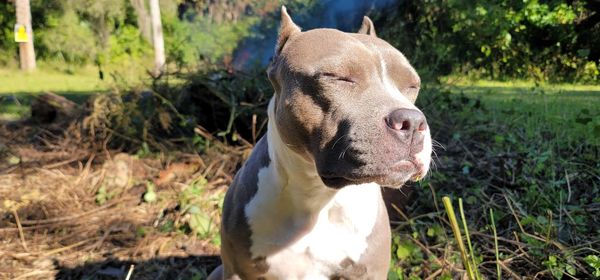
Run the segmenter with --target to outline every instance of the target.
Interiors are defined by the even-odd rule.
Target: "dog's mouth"
[[[330,188],[339,189],[349,185],[354,185],[374,182],[384,187],[399,188],[409,180],[416,181],[420,179],[423,175],[421,171],[420,165],[412,161],[403,160],[391,166],[386,168],[380,172],[366,173],[361,173],[359,169],[355,173],[351,172],[347,174],[333,174],[319,175],[324,184]]]

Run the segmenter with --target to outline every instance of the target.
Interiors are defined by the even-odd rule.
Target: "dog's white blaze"
[[[417,161],[423,165],[423,170],[421,170],[421,174],[424,175],[429,171],[431,161],[432,147],[432,140],[429,127],[424,131],[422,132],[416,132],[419,133],[424,133],[423,147],[421,151],[416,154],[415,155]]]
[[[253,257],[266,257],[269,268],[265,279],[328,279],[326,276],[336,270],[344,259],[348,258],[357,262],[367,247],[367,239],[375,225],[379,209],[380,187],[375,183],[347,186],[338,191],[326,188],[316,173],[316,168],[287,148],[279,137],[277,129],[273,122],[273,100],[269,106],[269,125],[267,133],[271,163],[259,171],[257,193],[244,209],[252,234],[250,251]],[[336,216],[333,220],[330,215]]]
[[[418,108],[404,96],[390,78],[387,68],[387,65],[381,53],[378,53],[380,59],[381,71],[382,71],[381,76],[385,91],[392,96],[395,100],[399,101],[408,108],[414,109],[418,110]]]
[[[388,74],[387,67],[386,63],[381,53],[379,55],[382,72],[381,74],[385,90],[395,99],[401,102],[405,106],[412,109],[420,111],[416,106],[405,97],[393,83],[390,79]],[[422,175],[425,175],[428,171],[431,163],[432,143],[429,127],[424,131],[419,133],[424,133],[424,139],[423,146],[422,150],[415,155],[416,160],[423,165],[421,172]]]

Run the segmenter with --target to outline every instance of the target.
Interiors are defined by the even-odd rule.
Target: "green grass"
[[[50,91],[53,92],[86,92],[103,91],[107,89],[109,85],[104,81],[100,80],[97,69],[92,67],[77,69],[75,73],[71,74],[63,71],[59,71],[43,68],[31,73],[22,72],[17,69],[0,69],[0,95],[34,95]]]
[[[598,145],[600,136],[600,86],[582,85],[536,85],[532,83],[519,82],[515,83],[501,82],[480,81],[469,85],[454,85],[449,88],[454,93],[460,93],[481,100],[489,110],[489,117],[495,122],[502,121],[498,118],[510,117],[515,124],[521,124],[528,136],[543,131],[550,131],[556,135],[555,143],[561,144],[576,141],[582,137]]]
[[[79,103],[85,101],[90,95],[106,91],[110,86],[109,82],[100,80],[96,68],[90,67],[76,69],[74,74],[68,73],[64,71],[53,70],[48,67],[43,67],[31,73],[26,73],[16,69],[0,69],[0,120],[6,120],[17,119],[25,117],[29,114],[29,106],[31,101],[34,96],[48,92],[59,94]]]
[[[461,253],[448,225],[436,202],[447,196],[453,199],[461,198],[465,201],[464,212],[473,247],[469,253],[485,278],[498,278],[498,263],[502,280],[514,275],[552,279],[569,279],[567,275],[581,279],[591,279],[596,263],[586,262],[600,257],[597,244],[600,244],[600,213],[597,208],[600,198],[600,161],[600,87],[569,85],[544,85],[482,82],[424,89],[417,103],[427,116],[434,139],[439,143],[435,158],[436,168],[416,186],[418,195],[405,209],[410,220],[398,223],[395,233],[392,275],[394,279],[425,279],[435,274],[440,279],[453,279],[447,275],[463,274],[453,267],[462,266]]]

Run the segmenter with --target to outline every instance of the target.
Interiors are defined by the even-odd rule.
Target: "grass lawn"
[[[29,115],[29,105],[32,97],[39,94],[50,92],[62,95],[76,102],[81,102],[87,99],[89,95],[105,91],[111,86],[108,82],[99,79],[97,69],[93,67],[89,67],[77,69],[75,73],[71,74],[65,72],[48,69],[42,67],[33,73],[24,73],[17,69],[0,69],[0,120],[17,119]]]
[[[523,83],[477,82],[470,84],[457,84],[425,89],[418,102],[427,116],[436,145],[435,168],[416,188],[418,195],[412,204],[407,205],[408,220],[397,225],[393,250],[394,264],[389,279],[423,279],[422,276],[441,275],[441,279],[451,279],[455,273],[449,272],[444,263],[461,262],[459,253],[445,223],[438,221],[447,217],[441,208],[442,196],[450,196],[456,208],[458,199],[464,200],[464,224],[468,226],[470,238],[473,246],[468,245],[468,253],[476,270],[493,280],[499,269],[506,280],[509,275],[542,279],[567,279],[566,274],[575,279],[592,279],[591,276],[600,277],[600,238],[600,210],[597,206],[600,202],[600,87],[571,85],[536,85]],[[500,260],[504,266],[496,266],[496,259]]]
[[[563,84],[555,85],[536,85],[532,83],[520,82],[515,83],[488,81],[479,81],[469,84],[452,85],[449,89],[454,93],[462,93],[466,96],[474,97],[480,100],[489,108],[490,118],[495,121],[499,121],[498,118],[505,118],[511,116],[515,124],[519,123],[527,130],[527,134],[539,133],[545,130],[550,130],[557,134],[559,140],[574,141],[582,136],[595,144],[599,144],[600,132],[600,86]]]

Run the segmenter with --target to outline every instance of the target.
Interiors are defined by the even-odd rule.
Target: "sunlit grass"
[[[511,80],[507,81],[485,80],[472,80],[454,77],[446,77],[441,79],[443,84],[459,87],[479,87],[503,89],[519,90],[526,91],[532,88],[537,87],[541,88],[548,92],[573,91],[594,91],[600,93],[600,84],[591,84],[555,83],[536,82],[529,80]]]
[[[0,69],[0,95],[34,95],[46,92],[55,92],[59,93],[66,92],[88,92],[103,91],[108,88],[108,82],[99,79],[99,75],[97,69],[92,67],[78,69],[71,74],[63,71],[58,71],[46,68],[42,68],[30,73],[22,72],[17,69]]]
[[[593,143],[600,143],[597,137],[600,133],[600,86],[582,85],[536,85],[531,82],[516,81],[516,83],[487,81],[481,81],[466,85],[447,85],[452,93],[461,94],[478,99],[489,109],[487,117],[495,123],[504,123],[509,124],[517,130],[524,130],[526,135],[538,135],[542,133],[549,133],[559,136],[545,143],[552,145],[572,144],[584,139]]]

